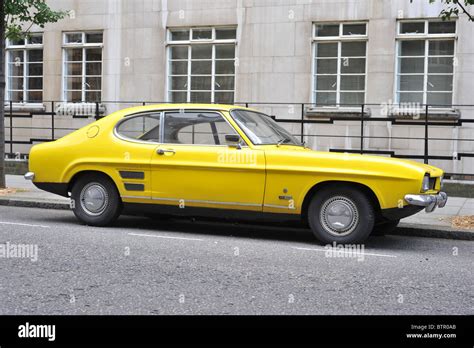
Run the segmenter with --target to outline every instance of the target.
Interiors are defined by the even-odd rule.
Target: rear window
[[[161,113],[154,113],[152,114],[145,114],[131,117],[121,121],[116,128],[116,132],[119,136],[130,139],[135,140],[155,142],[159,142],[160,138],[160,127]]]

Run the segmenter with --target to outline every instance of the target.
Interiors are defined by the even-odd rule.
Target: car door
[[[163,121],[162,144],[157,146],[151,161],[152,189],[152,199],[159,204],[177,205],[182,208],[189,207],[201,207],[261,211],[263,202],[265,179],[265,159],[263,151],[251,149],[247,146],[229,146],[226,140],[226,134],[238,134],[235,130],[219,112],[202,110],[192,111],[181,111],[165,111]]]

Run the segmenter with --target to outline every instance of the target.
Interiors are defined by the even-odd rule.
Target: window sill
[[[16,102],[12,103],[12,111],[15,112],[43,112],[47,109],[46,108],[43,103],[31,103]],[[4,103],[5,107],[5,113],[8,113],[10,110],[10,105],[9,101]]]
[[[361,115],[361,107],[309,107],[305,109],[305,117],[311,118],[334,119],[341,118],[345,119],[349,118],[360,119]],[[382,117],[393,118],[403,120],[425,120],[425,108],[420,108],[418,109],[391,109],[388,114],[382,115]],[[445,121],[456,121],[461,117],[461,113],[458,109],[450,108],[429,108],[428,115],[429,120],[438,121],[436,120]],[[364,111],[364,117],[371,117],[371,109],[367,107]]]
[[[461,117],[461,113],[459,110],[452,108],[429,108],[428,111],[428,120],[451,120],[456,121]],[[419,108],[417,109],[396,109],[391,111],[388,115],[388,117],[393,118],[405,120],[416,120],[425,119],[426,112],[424,108]]]
[[[335,118],[333,119],[350,117],[355,119],[361,117],[361,107],[308,107],[305,111],[305,116],[309,118]],[[369,117],[371,113],[370,109],[366,108],[364,111],[364,117]]]

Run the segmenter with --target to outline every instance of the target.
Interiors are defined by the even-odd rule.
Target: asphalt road
[[[157,222],[145,218],[121,217],[114,228],[97,228],[80,225],[70,211],[48,210],[28,208],[0,207],[0,246],[12,248],[20,244],[32,244],[30,258],[18,258],[0,253],[0,314],[474,314],[474,282],[473,269],[474,243],[469,241],[394,236],[374,237],[368,240],[362,253],[340,257],[330,256],[324,246],[316,243],[308,230],[176,220]],[[37,248],[37,261],[34,256],[35,244]]]

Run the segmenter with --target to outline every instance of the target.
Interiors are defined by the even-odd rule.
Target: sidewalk
[[[437,209],[431,213],[426,213],[424,210],[413,216],[403,219],[394,234],[429,237],[471,240],[474,240],[474,228],[468,229],[454,228],[451,221],[458,216],[465,216],[474,215],[474,198],[449,197],[447,204],[443,209]],[[54,209],[70,209],[69,203],[69,199],[37,189],[31,182],[18,175],[7,175],[7,188],[16,189],[16,192],[0,194],[0,205],[31,207]]]
[[[31,181],[26,180],[20,175],[6,175],[7,188],[11,188],[17,191],[14,193],[0,194],[0,205],[46,208],[51,209],[70,209],[70,199],[46,192],[36,188]]]
[[[474,198],[448,197],[448,201],[445,207],[441,208],[437,208],[434,212],[427,213],[423,210],[416,214],[401,220],[399,227],[396,232],[398,234],[409,235],[415,233],[419,236],[446,238],[442,235],[450,235],[456,239],[465,239],[474,240],[474,228],[467,229],[454,227],[452,221],[458,217],[474,216]]]

